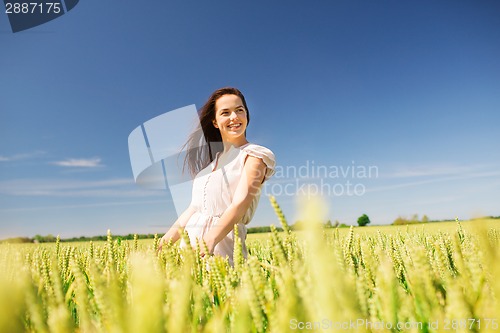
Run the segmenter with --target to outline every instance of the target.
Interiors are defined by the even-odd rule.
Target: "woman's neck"
[[[224,149],[223,153],[225,153],[231,149],[233,147],[237,148],[244,145],[248,143],[248,141],[244,137],[243,140],[239,140],[235,142],[231,141],[224,141],[223,143]]]

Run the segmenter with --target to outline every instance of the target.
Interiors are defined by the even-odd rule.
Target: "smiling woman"
[[[243,94],[237,88],[221,88],[213,93],[200,111],[200,121],[201,131],[195,131],[186,143],[187,149],[185,164],[194,177],[191,204],[162,238],[159,249],[167,242],[175,243],[179,238],[179,230],[186,229],[192,247],[199,242],[206,242],[209,253],[227,257],[231,265],[233,264],[234,226],[238,227],[238,234],[242,242],[243,254],[246,258],[247,252],[245,242],[247,232],[246,226],[254,215],[260,196],[262,184],[274,174],[275,166],[275,156],[268,148],[248,142],[246,138],[246,130],[250,120],[248,108]]]

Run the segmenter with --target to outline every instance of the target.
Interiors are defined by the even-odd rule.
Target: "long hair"
[[[222,152],[224,148],[223,145],[220,130],[213,125],[213,120],[215,120],[215,105],[217,100],[224,95],[236,95],[240,98],[246,110],[247,124],[251,121],[248,108],[244,96],[238,89],[231,87],[225,87],[217,90],[211,94],[207,101],[198,112],[199,118],[199,125],[190,135],[183,147],[186,151],[186,155],[184,159],[183,172],[187,168],[193,178],[202,170],[212,162],[218,152]]]

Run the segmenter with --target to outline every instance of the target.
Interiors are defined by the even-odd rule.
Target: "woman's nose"
[[[230,115],[230,119],[234,119],[238,118],[238,117],[235,111],[233,111]]]

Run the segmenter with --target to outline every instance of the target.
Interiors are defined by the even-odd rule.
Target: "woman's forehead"
[[[242,101],[240,97],[236,95],[224,95],[217,99],[215,106],[217,110],[230,109],[232,109],[243,106],[243,105]]]

